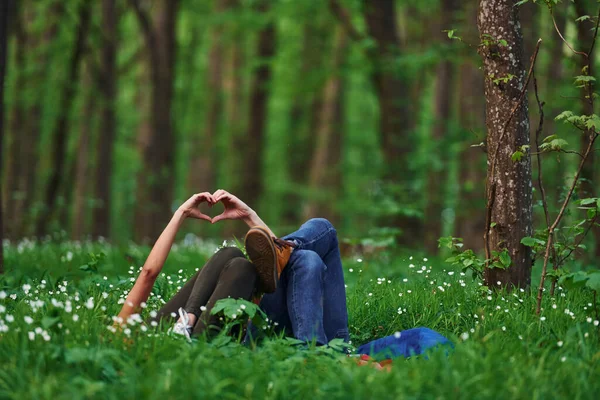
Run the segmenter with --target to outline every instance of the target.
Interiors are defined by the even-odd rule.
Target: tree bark
[[[257,58],[260,63],[253,73],[253,80],[251,84],[247,142],[245,148],[245,166],[242,192],[247,199],[247,203],[252,207],[257,207],[264,189],[262,169],[264,154],[264,140],[266,132],[266,125],[268,110],[268,103],[271,79],[271,61],[275,53],[276,33],[274,24],[270,16],[265,15],[269,20],[264,28],[258,33],[258,41]],[[260,11],[266,14],[268,10],[268,3],[262,1]]]
[[[494,256],[495,252],[507,251],[511,258],[510,268],[504,269],[488,267],[485,271],[485,283],[491,287],[498,287],[497,282],[506,287],[529,287],[531,278],[531,249],[521,244],[521,238],[532,235],[532,193],[531,158],[527,154],[519,161],[513,162],[510,157],[520,146],[529,145],[529,122],[527,101],[521,101],[521,92],[526,92],[525,83],[527,75],[523,65],[523,42],[516,4],[516,0],[481,0],[478,18],[478,26],[484,45],[480,47],[480,53],[483,59],[486,106],[487,145],[488,153],[488,188],[486,197],[490,208],[490,220],[486,221],[489,258]],[[507,78],[507,83],[493,80]],[[502,45],[501,40],[506,40],[507,46]],[[513,115],[513,107],[517,106]]]
[[[102,172],[96,176],[96,205],[94,209],[93,226],[93,237],[110,237],[111,181],[113,170],[113,152],[116,129],[115,104],[116,100],[116,82],[117,78],[116,67],[117,37],[117,28],[118,20],[115,0],[102,0],[102,40],[100,76],[101,84],[99,88],[101,95],[100,126],[98,144],[98,170]]]
[[[433,144],[427,182],[427,205],[425,209],[425,248],[430,253],[435,255],[438,251],[438,240],[442,233],[442,214],[445,196],[444,187],[444,173],[447,161],[446,150],[444,145],[448,132],[451,117],[452,89],[454,77],[454,67],[451,61],[444,55],[437,67],[434,106],[433,114],[434,122],[431,138]],[[442,31],[453,25],[453,13],[456,7],[454,0],[442,0],[441,16],[434,32],[442,46],[447,39]]]
[[[90,4],[85,2],[80,6],[79,15],[79,24],[77,30],[75,43],[69,64],[69,70],[62,93],[59,110],[60,114],[53,135],[52,161],[53,169],[46,189],[44,206],[36,227],[36,235],[40,237],[48,232],[48,227],[53,214],[59,192],[61,180],[64,172],[66,153],[67,139],[69,128],[69,112],[73,103],[76,87],[72,83],[78,81],[78,75],[81,58],[85,48],[85,44],[90,18]]]
[[[149,67],[151,84],[150,107],[150,124],[148,133],[147,144],[142,155],[142,169],[139,174],[138,179],[135,219],[135,240],[140,241],[154,241],[165,226],[171,211],[174,163],[174,140],[171,122],[175,53],[176,44],[175,39],[176,16],[179,0],[162,0],[154,5],[152,20],[135,0],[131,0],[144,34],[150,63]]]
[[[340,127],[336,125],[340,107],[342,86],[342,78],[340,70],[345,56],[347,40],[346,32],[339,26],[335,32],[331,65],[331,74],[324,85],[322,99],[322,107],[319,114],[318,125],[316,132],[316,143],[309,175],[309,187],[313,194],[320,193],[319,197],[308,201],[305,210],[305,219],[320,216],[333,220],[335,211],[331,206],[335,201],[335,195],[338,191],[339,182],[334,182],[330,177],[335,174],[335,170],[339,167],[339,154],[335,148],[339,148],[341,132]]]

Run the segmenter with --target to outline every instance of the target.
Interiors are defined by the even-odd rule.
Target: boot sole
[[[259,290],[265,293],[273,293],[277,288],[277,257],[275,247],[271,238],[267,231],[259,227],[251,229],[245,237],[245,243],[246,251],[250,259],[255,266],[257,271],[259,283]]]

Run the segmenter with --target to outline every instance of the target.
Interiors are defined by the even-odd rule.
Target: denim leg
[[[294,240],[297,245],[284,272],[291,266],[298,261],[294,255],[302,250],[308,250],[317,254],[325,266],[325,270],[323,278],[323,327],[328,341],[337,338],[341,338],[345,341],[349,341],[348,322],[348,316],[343,271],[336,230],[328,220],[321,218],[315,218],[307,221],[295,232],[284,237],[285,240]],[[309,287],[312,282],[308,282]]]

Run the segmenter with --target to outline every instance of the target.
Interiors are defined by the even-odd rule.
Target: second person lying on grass
[[[279,239],[250,207],[238,198],[224,190],[218,190],[213,194],[206,192],[194,195],[177,210],[153,247],[142,269],[119,314],[123,322],[139,310],[141,303],[146,301],[169,253],[177,232],[185,219],[190,218],[215,222],[227,219],[244,221],[250,228],[245,239],[246,250],[251,261],[247,260],[241,251],[235,247],[223,248],[210,258],[202,269],[189,279],[179,292],[160,309],[154,320],[171,320],[174,324],[173,331],[188,337],[219,330],[222,326],[218,317],[210,313],[216,301],[229,297],[259,301],[259,306],[278,327],[298,339],[325,344],[336,337],[348,342],[349,336],[344,279],[336,231],[326,219],[312,219],[303,224],[297,231]],[[198,206],[204,202],[213,205],[220,202],[226,207],[222,214],[212,219],[198,210]],[[248,332],[257,332],[251,325]]]

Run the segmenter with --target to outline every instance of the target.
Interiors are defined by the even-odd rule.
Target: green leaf
[[[574,115],[572,111],[567,111],[564,111],[555,117],[555,120],[561,120],[566,119],[573,116]],[[552,135],[548,137],[548,138],[552,137],[556,137],[556,135]],[[544,139],[544,143],[545,142],[547,138],[546,139]]]
[[[520,243],[528,247],[534,247],[538,240],[532,237],[525,237],[521,239]]]
[[[454,36],[454,34],[455,30],[446,30],[443,32],[447,32],[448,38],[452,39]]]
[[[520,151],[516,151],[512,154],[511,159],[513,162],[517,162],[521,161],[521,160],[524,155],[524,153]]]
[[[490,228],[494,228],[497,224],[496,222],[493,222],[490,224]]]
[[[597,292],[600,292],[600,272],[594,272],[589,274],[588,278],[585,284],[585,286]]]
[[[585,198],[580,200],[580,205],[587,205],[596,203],[600,199],[596,198]]]
[[[520,6],[529,2],[529,0],[522,0],[518,1],[515,5],[516,6]]]
[[[41,324],[44,329],[48,329],[50,328],[57,323],[60,319],[61,318],[57,317],[44,316],[41,321]]]
[[[510,256],[507,250],[505,250],[499,255],[500,261],[505,268],[508,268],[511,264],[512,261]]]
[[[589,129],[600,130],[600,117],[595,114],[591,114],[587,119],[585,123],[585,126]]]
[[[588,15],[584,15],[580,17],[575,20],[577,22],[586,21],[584,20],[589,20],[590,18],[590,16]]]

